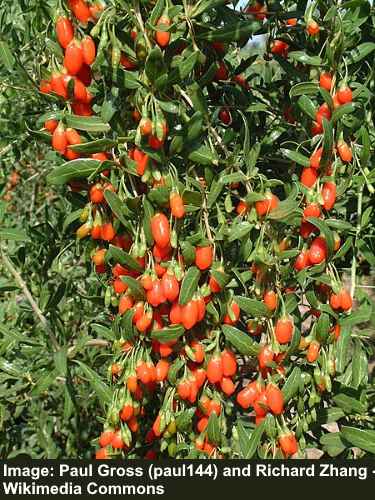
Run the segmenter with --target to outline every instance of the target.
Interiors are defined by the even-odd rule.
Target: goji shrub
[[[69,0],[60,4],[49,33],[54,53],[40,81],[40,91],[51,103],[51,109],[39,119],[44,129],[38,132],[62,158],[59,166],[52,165],[47,180],[54,185],[67,185],[74,210],[65,224],[75,230],[77,252],[92,268],[101,284],[105,315],[91,328],[111,342],[111,353],[106,358],[107,381],[100,366],[76,361],[103,405],[97,417],[103,423],[103,431],[95,440],[96,458],[140,457],[151,458],[305,457],[315,447],[332,456],[350,452],[353,445],[366,453],[374,453],[374,392],[368,379],[369,335],[357,327],[371,319],[371,302],[356,287],[360,267],[374,262],[365,230],[370,218],[374,176],[370,166],[373,138],[373,81],[370,61],[375,45],[370,39],[374,32],[371,2],[253,2],[241,9],[224,0],[176,1],[102,1]],[[247,47],[256,34],[266,45],[263,52]]]

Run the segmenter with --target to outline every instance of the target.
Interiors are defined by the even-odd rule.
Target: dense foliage
[[[0,368],[2,427],[1,452],[4,457],[24,453],[34,457],[88,457],[96,450],[97,458],[124,457],[230,458],[327,456],[358,457],[375,454],[374,386],[368,363],[373,354],[373,301],[359,286],[375,261],[373,213],[374,85],[374,10],[370,1],[252,2],[245,9],[223,0],[177,1],[71,0],[54,2],[9,2],[3,13],[0,54],[3,95],[1,112],[3,193],[1,241],[2,263],[4,300]],[[259,46],[250,43],[259,34]]]

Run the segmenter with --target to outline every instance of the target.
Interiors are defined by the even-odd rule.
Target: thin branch
[[[21,275],[15,268],[10,260],[4,252],[2,248],[0,247],[1,256],[5,266],[12,275],[20,287],[24,295],[28,301],[38,319],[47,333],[55,351],[58,351],[60,347],[58,341],[53,332],[48,321],[40,309],[37,303],[33,297]]]
[[[208,238],[212,244],[213,242],[214,244],[214,238],[213,238],[210,226],[208,217],[207,202],[206,198],[204,199],[203,210],[203,216],[207,234]]]
[[[357,245],[360,234],[362,229],[361,224],[362,214],[363,192],[364,187],[362,184],[359,189],[358,195],[357,206],[357,222],[355,239],[354,246],[353,256],[351,270],[351,296],[354,297],[356,287],[357,267]]]
[[[102,339],[91,339],[86,342],[85,346],[88,347],[100,347],[98,348],[104,347],[108,347],[110,344],[110,342],[106,340]],[[75,350],[77,346],[76,344],[75,344],[68,348],[67,355],[69,357],[71,357]]]
[[[92,339],[88,341],[87,340],[86,346],[89,347],[106,347],[110,345],[109,341],[107,341],[103,339]]]

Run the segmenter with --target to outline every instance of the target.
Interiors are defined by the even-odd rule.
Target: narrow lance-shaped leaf
[[[84,363],[78,360],[74,362],[76,362],[82,370],[83,374],[88,380],[91,386],[96,393],[98,397],[99,403],[103,406],[110,403],[112,398],[112,392],[110,388],[105,383],[99,375]]]
[[[201,274],[198,268],[192,265],[188,270],[185,275],[181,285],[180,293],[179,298],[179,303],[183,305],[190,301],[194,294],[197,290],[199,281]]]

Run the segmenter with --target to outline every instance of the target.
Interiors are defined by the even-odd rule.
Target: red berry
[[[170,32],[166,31],[157,30],[155,33],[155,40],[158,45],[162,48],[164,48],[168,46],[170,41]],[[170,26],[171,22],[169,18],[167,16],[163,15],[158,20],[156,24],[159,26],[161,25]]]
[[[179,219],[183,218],[185,214],[185,208],[182,197],[176,192],[174,191],[175,192],[171,192],[170,197],[169,199],[171,212],[173,216]]]
[[[275,384],[271,383],[267,385],[266,390],[267,403],[270,409],[274,415],[279,415],[283,413],[284,409],[284,398],[282,392]]]
[[[308,252],[309,261],[314,265],[319,264],[326,260],[328,252],[326,240],[322,237],[316,237],[313,241]]]
[[[76,75],[81,68],[84,62],[82,49],[81,45],[78,41],[73,39],[69,44],[65,52],[64,62],[64,66],[70,75]]]
[[[343,84],[338,90],[336,95],[338,100],[341,105],[346,104],[352,102],[353,97],[352,92],[352,91],[347,85]]]
[[[210,246],[206,246],[202,247],[197,247],[196,250],[195,263],[197,267],[201,270],[205,270],[211,267],[211,266],[213,259],[213,248]]]
[[[256,213],[257,211],[258,216],[263,216],[269,213],[277,207],[279,203],[279,198],[271,193],[267,193],[265,198],[263,200],[255,202]]]
[[[81,42],[82,51],[83,59],[84,63],[89,66],[95,61],[96,53],[96,48],[95,44],[93,40],[90,36],[86,36]]]
[[[332,76],[331,74],[327,72],[322,72],[324,73],[321,73],[319,81],[320,86],[328,91],[331,91],[332,85]]]
[[[312,188],[315,184],[317,180],[318,176],[316,172],[316,169],[310,168],[304,168],[301,174],[300,181],[304,186],[308,188]]]
[[[333,182],[327,182],[323,185],[321,193],[323,200],[323,204],[324,208],[328,211],[332,209],[334,206],[336,199],[336,184]]]
[[[209,382],[214,384],[217,383],[221,382],[221,381],[223,377],[223,365],[221,357],[218,355],[213,355],[211,359],[209,361],[207,367],[207,378]]]
[[[170,227],[169,222],[166,216],[161,213],[157,213],[152,217],[151,222],[151,229],[152,235],[156,243],[159,247],[164,248],[169,245],[170,241]]]
[[[72,40],[74,36],[74,30],[71,20],[63,16],[60,16],[56,22],[56,33],[57,39],[62,48],[66,49],[69,44]]]
[[[277,320],[275,327],[275,336],[277,340],[280,344],[285,344],[290,342],[292,338],[294,330],[294,324],[292,318],[288,317],[284,317]]]

